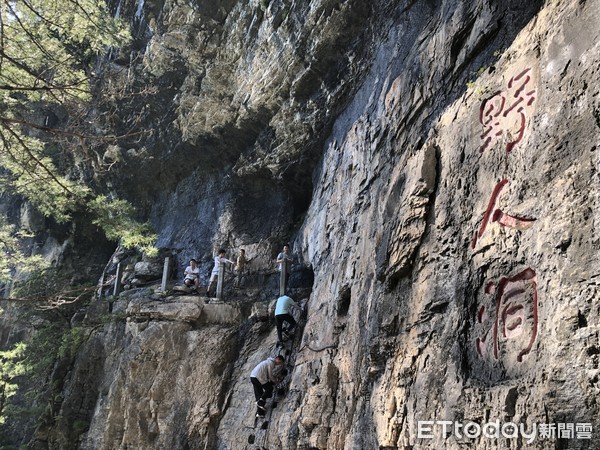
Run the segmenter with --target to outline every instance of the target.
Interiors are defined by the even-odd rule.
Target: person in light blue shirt
[[[298,304],[292,300],[293,299],[286,295],[282,295],[284,296],[279,297],[276,304],[275,315],[277,329],[278,339],[279,343],[283,342],[282,333],[283,325],[286,321],[289,325],[289,329],[294,328],[296,324],[296,322],[291,312],[292,308],[299,308]]]

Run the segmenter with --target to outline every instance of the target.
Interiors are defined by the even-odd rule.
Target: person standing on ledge
[[[270,357],[258,364],[252,371],[250,376],[250,380],[253,386],[257,407],[256,417],[264,417],[266,412],[265,408],[266,400],[272,397],[273,390],[275,383],[279,380],[276,380],[273,373],[275,367],[284,364],[284,357],[280,355],[274,358]]]
[[[287,262],[286,266],[285,281],[286,291],[289,286],[289,279],[291,272],[291,267],[293,259],[292,255],[290,253],[290,248],[288,244],[284,244],[282,252],[279,253],[277,257],[278,271],[281,273],[284,260]]]
[[[207,297],[210,297],[211,288],[214,282],[218,279],[219,267],[221,263],[225,263],[234,264],[234,262],[229,260],[225,258],[226,252],[224,249],[220,249],[217,256],[214,257],[214,266],[211,272],[211,276],[207,290]]]
[[[240,288],[242,279],[245,274],[246,270],[246,264],[251,260],[246,258],[246,254],[244,249],[240,249],[240,253],[237,259],[235,268],[236,274],[236,286],[234,287]]]

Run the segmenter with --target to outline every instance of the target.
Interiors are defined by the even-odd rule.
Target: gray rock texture
[[[203,297],[122,296],[113,307],[123,318],[95,329],[79,351],[65,383],[59,421],[37,437],[41,448],[124,449],[394,449],[600,449],[599,285],[600,1],[451,1],[205,1],[148,1],[124,3],[139,32],[129,60],[122,54],[112,64],[130,65],[121,82],[152,86],[157,94],[121,105],[123,116],[138,114],[154,132],[135,143],[109,148],[103,157],[120,162],[112,183],[145,210],[159,233],[159,246],[177,256],[177,278],[190,257],[198,257],[206,284],[215,248],[224,247],[232,259],[242,247],[252,259],[249,295],[231,294],[224,304],[211,304]],[[284,242],[291,242],[295,258],[291,295],[306,305],[306,315],[290,356],[286,393],[272,413],[267,430],[254,427],[255,402],[248,374],[262,359],[278,353],[272,315],[278,277],[274,260]],[[533,440],[505,428],[505,437],[473,436],[453,424],[497,422],[538,428]],[[77,435],[67,424],[78,416],[89,425]],[[422,421],[452,421],[446,435],[440,422],[424,426]]]

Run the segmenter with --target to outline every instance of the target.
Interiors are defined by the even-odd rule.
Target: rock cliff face
[[[139,35],[121,82],[157,88],[157,94],[122,105],[123,116],[136,113],[154,133],[131,145],[106,149],[105,161],[118,161],[128,174],[116,173],[113,184],[146,210],[160,235],[159,246],[177,255],[178,273],[189,257],[200,256],[207,274],[214,245],[226,247],[233,255],[242,246],[252,258],[252,291],[223,305],[206,304],[200,297],[152,298],[143,290],[119,298],[112,311],[124,318],[93,332],[81,348],[66,381],[59,419],[37,443],[54,448],[324,449],[599,448],[599,261],[600,4],[598,0],[530,2],[382,1],[141,1],[119,5],[134,18]],[[248,374],[257,363],[275,352],[276,335],[268,311],[277,294],[273,259],[284,241],[290,241],[297,259],[292,279],[292,296],[306,304],[306,317],[291,356],[287,392],[273,412],[268,430],[254,429],[254,400]],[[524,424],[528,433],[537,425],[537,436],[530,440],[507,427],[501,436],[475,436],[474,425],[465,431],[419,421]],[[127,60],[122,54],[109,69],[115,73]],[[88,425],[76,432],[71,425],[77,418]]]

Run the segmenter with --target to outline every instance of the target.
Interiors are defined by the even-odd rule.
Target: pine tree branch
[[[59,129],[36,124],[22,119],[14,119],[0,116],[0,121],[6,126],[9,124],[16,124],[32,128],[49,133],[50,134],[68,137],[74,137],[86,140],[93,140],[99,142],[112,142],[144,134],[149,132],[145,130],[134,132],[129,132],[125,134],[116,136],[100,136],[90,135],[69,131]]]
[[[44,16],[40,14],[38,10],[31,5],[27,0],[20,0],[22,3],[24,5],[36,16],[42,21],[58,29],[63,29],[65,28],[56,23],[51,21]],[[10,3],[11,2],[8,2],[9,8],[11,8]],[[15,14],[14,11],[10,10]],[[7,2],[4,3],[7,4]]]
[[[53,171],[49,168],[36,156],[33,153],[27,144],[23,140],[19,134],[14,131],[11,127],[5,127],[4,127],[20,145],[29,157],[31,160],[35,161],[38,166],[55,182],[67,193],[71,195],[75,198],[83,200],[67,186],[55,175]],[[3,118],[0,121],[5,122]],[[7,147],[5,150],[9,151]],[[4,137],[2,141],[5,141]]]
[[[13,82],[13,85],[0,85],[0,89],[10,91],[45,91],[51,93],[56,100],[60,100],[53,91],[67,92],[68,94],[70,90],[88,94],[92,91],[78,87],[85,84],[87,80],[85,79],[76,80],[68,84],[54,84],[45,79],[32,68],[8,55],[0,48],[0,60],[6,60],[29,75],[34,78],[34,86],[18,86],[17,82],[11,79],[7,80]],[[40,86],[36,86],[38,81],[44,84]]]

